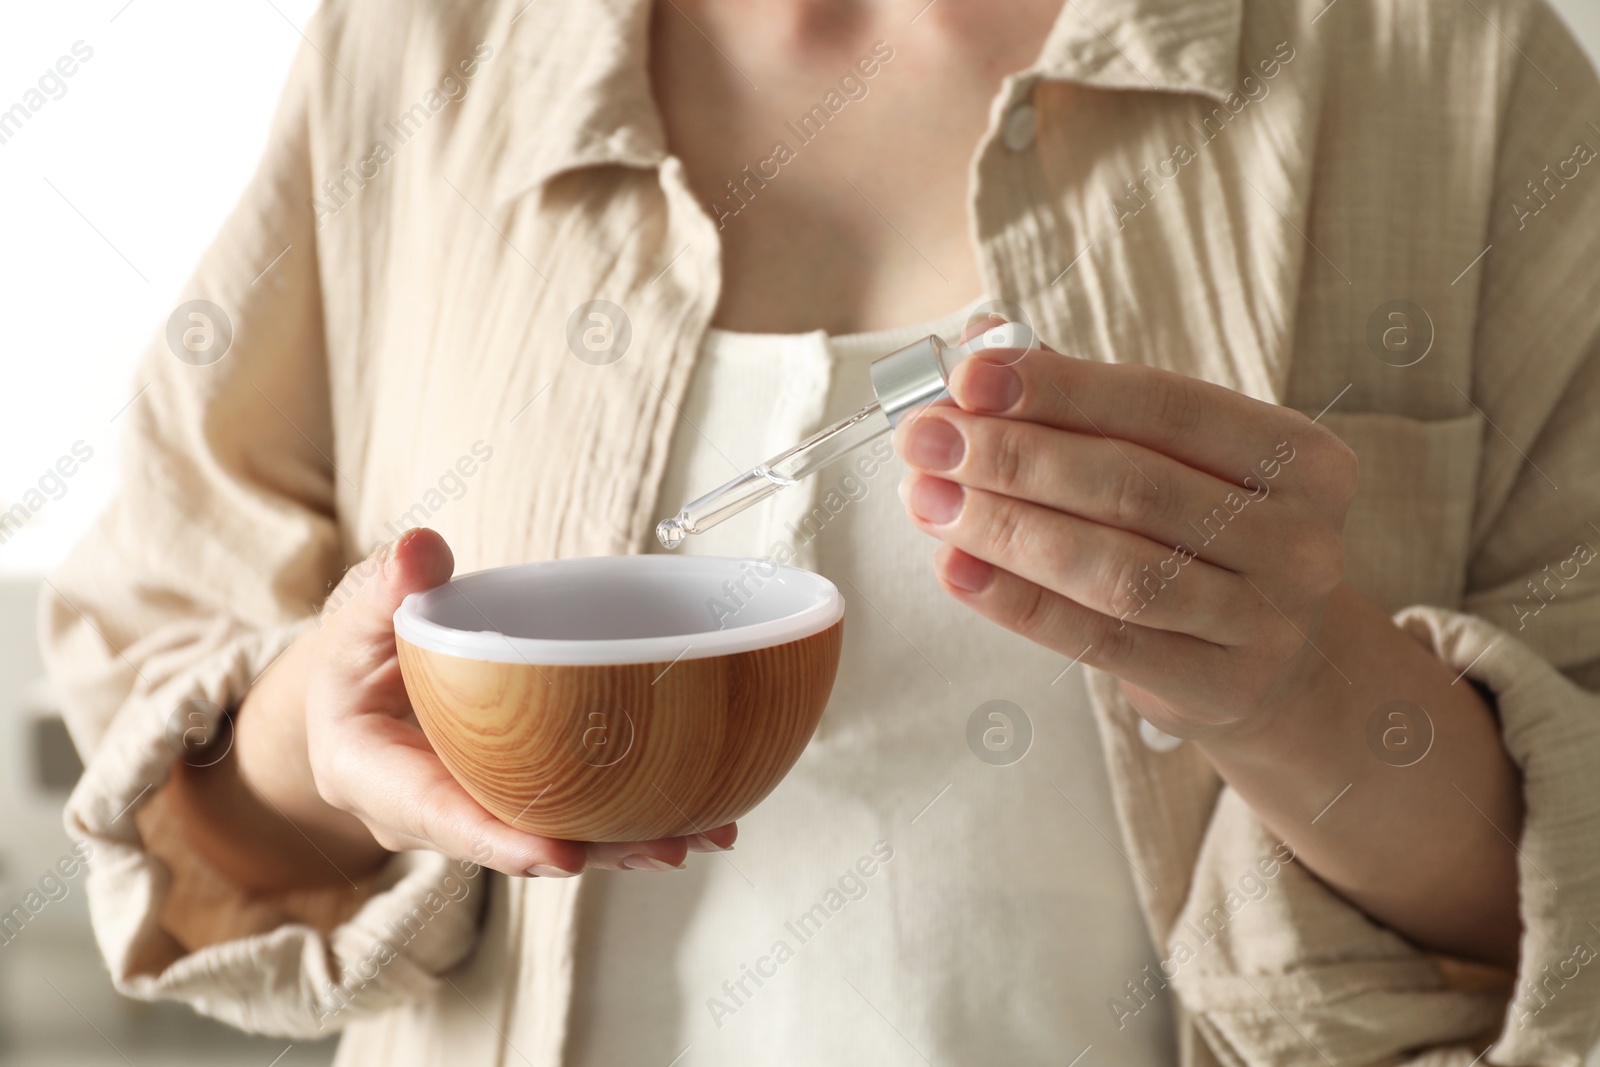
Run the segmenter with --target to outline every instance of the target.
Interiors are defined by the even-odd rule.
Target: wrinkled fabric
[[[87,884],[96,932],[118,988],[137,998],[175,998],[248,1029],[302,1037],[345,1027],[342,1063],[561,1063],[583,881],[506,880],[419,853],[326,900],[250,901],[188,857],[158,810],[179,708],[229,708],[317,610],[344,568],[410,524],[439,529],[464,571],[534,559],[639,552],[649,541],[680,404],[721,287],[716,212],[689,190],[650,98],[643,0],[493,0],[467,5],[330,0],[307,30],[257,175],[182,294],[225,309],[232,346],[215,362],[179,360],[159,337],[140,368],[118,498],[45,590],[40,631],[87,769],[66,810],[69,831],[94,845]],[[1473,1063],[1575,1065],[1594,1038],[1593,946],[1600,943],[1599,779],[1600,547],[1600,300],[1600,86],[1556,15],[1537,0],[1073,0],[1028,70],[1005,79],[972,163],[970,227],[987,294],[1019,304],[1052,347],[1081,358],[1158,365],[1321,416],[1359,455],[1362,482],[1346,528],[1347,580],[1394,612],[1406,631],[1495,698],[1506,745],[1522,772],[1528,813],[1519,846],[1523,935],[1518,974],[1486,977],[1408,945],[1291,864],[1176,976],[1180,1061],[1192,1065]],[[1170,948],[1273,843],[1192,745],[1151,747],[1111,678],[1091,671],[1087,680],[1133,883],[1154,944]],[[575,358],[574,325],[595,298],[626,310],[631,341],[614,362]]]
[[[935,542],[905,519],[895,484],[905,472],[886,437],[678,547],[676,553],[789,561],[828,576],[847,600],[845,642],[830,702],[806,750],[773,794],[740,820],[739,846],[727,857],[695,857],[685,872],[662,879],[596,872],[581,891],[566,1056],[571,1067],[595,1067],[678,1055],[683,1067],[800,1067],[843,1062],[894,1063],[919,1054],[934,1063],[1028,1063],[1044,1048],[1114,1050],[1119,1067],[1167,1067],[1174,1057],[1170,1002],[1142,1009],[1134,1026],[1107,1010],[1106,999],[1158,963],[1118,838],[1112,798],[1082,671],[1065,671],[1058,654],[955,610],[927,562]],[[851,335],[708,332],[677,421],[661,500],[687,500],[857,410],[871,394],[870,361],[933,333],[956,343],[972,307],[943,320]],[[754,569],[718,611],[759,603],[768,588]]]

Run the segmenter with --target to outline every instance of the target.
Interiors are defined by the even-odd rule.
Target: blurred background
[[[55,565],[104,505],[113,488],[118,451],[116,414],[133,398],[133,366],[170,314],[177,291],[253,172],[281,84],[316,0],[105,0],[67,4],[6,4],[0,10],[0,198],[8,205],[0,264],[0,515],[22,502],[31,513],[25,523],[0,525],[0,817],[0,912],[9,911],[71,847],[61,825],[61,807],[80,769],[44,683],[33,635],[39,576]],[[0,946],[0,1067],[314,1067],[331,1062],[333,1042],[311,1044],[245,1036],[174,1005],[150,1006],[123,999],[113,992],[91,934],[80,876],[16,935]],[[93,453],[70,478],[43,484],[44,505],[27,492],[79,441]],[[72,56],[73,75],[60,78],[57,61]],[[22,102],[27,118],[6,113]]]
[[[0,515],[23,503],[27,521],[0,526],[0,808],[0,912],[10,910],[71,847],[60,821],[61,806],[80,769],[44,682],[34,637],[34,607],[40,582],[99,512],[113,489],[118,456],[116,415],[134,401],[133,365],[167,319],[182,282],[252,174],[283,76],[316,0],[237,0],[226,5],[189,0],[92,0],[73,4],[6,4],[0,19],[0,202],[7,204],[5,249],[0,256],[0,401]],[[92,940],[81,886],[75,882],[17,936],[0,946],[0,1067],[127,1065],[301,1067],[329,1063],[332,1046],[245,1037],[175,1007],[138,1005],[114,994]],[[1592,55],[1600,55],[1600,0],[1555,0]],[[93,453],[68,479],[46,478],[46,472],[77,446]],[[62,56],[73,57],[71,77],[54,74]],[[5,122],[4,114],[21,101],[28,115]]]

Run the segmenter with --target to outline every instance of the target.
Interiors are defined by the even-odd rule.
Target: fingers
[[[1079,433],[1138,443],[1153,451],[1183,459],[1188,464],[1238,486],[1249,476],[1258,481],[1291,460],[1299,444],[1332,435],[1296,411],[1256,400],[1214,384],[1139,364],[1109,364],[1069,358],[1044,347],[1020,357],[1017,351],[980,352],[958,363],[951,376],[950,393],[963,410],[983,414],[1003,415]]]
[[[1120,621],[945,544],[935,554],[935,572],[946,591],[984,617],[1034,642],[1060,653],[1064,658],[1110,672],[1125,681],[1182,706],[1211,706],[1218,693],[1227,694],[1232,669],[1225,649],[1193,637]]]
[[[415,726],[384,717],[370,717],[329,737],[341,754],[321,761],[318,783],[327,801],[359,817],[381,846],[390,850],[431,849],[515,876],[566,877],[590,867],[617,870],[680,870],[692,845],[720,850],[731,847],[738,830],[731,824],[710,831],[700,840],[682,837],[651,841],[592,844],[554,839],[527,833],[500,821],[475,801],[450,775]]]
[[[356,817],[382,848],[390,850],[429,849],[515,876],[568,877],[587,868],[660,871],[683,868],[687,852],[731,849],[738,830],[732,823],[696,835],[659,840],[594,844],[553,839],[517,830],[483,808],[450,774],[413,718],[396,659],[392,615],[406,595],[438,586],[450,578],[455,563],[447,544],[432,530],[412,529],[350,570],[329,600],[316,644],[319,667],[308,686],[306,705],[312,774],[324,802]]]
[[[697,834],[687,839],[690,852],[713,853],[731,850],[738,835],[737,823],[729,823],[701,834]]]
[[[1182,546],[1190,554],[1230,570],[1245,571],[1262,560],[1246,531],[1255,526],[1273,489],[1264,481],[1247,490],[1136,444],[1064,431],[1021,420],[976,415],[951,406],[928,409],[919,419],[903,422],[896,432],[897,451],[913,468],[974,487],[1029,501],[1138,534],[1167,547]]]
[[[586,851],[586,868],[625,871],[660,871],[684,869],[688,852],[724,852],[732,849],[737,833],[736,824],[730,823],[702,834],[646,841],[591,843],[580,846]]]
[[[432,588],[449,580],[454,568],[453,554],[441,536],[430,528],[413,528],[375,550],[371,555],[349,569],[329,599],[324,611],[325,625],[339,639],[370,639],[392,637],[392,618],[401,601],[411,593]]]
[[[412,528],[350,568],[326,602],[317,621],[324,631],[317,643],[320,658],[343,680],[357,684],[392,664],[394,653],[393,614],[408,594],[429,589],[448,581],[454,569],[453,553],[437,532],[424,528]]]
[[[651,842],[599,843],[587,845],[589,867],[596,869],[614,870],[660,871],[683,869],[688,849],[688,838],[678,837]]]
[[[536,867],[575,873],[583,868],[584,856],[582,846],[524,833],[499,821],[469,796],[438,759],[417,727],[385,715],[354,716],[325,734],[325,751],[313,751],[313,767],[319,790],[327,802],[359,817],[381,846],[392,851],[424,847],[515,875],[526,875]]]
[[[588,866],[595,869],[657,871],[683,868],[688,852],[721,852],[730,850],[737,836],[736,824],[729,823],[701,834],[650,841],[619,843],[597,843],[587,845]]]
[[[927,532],[974,557],[1029,580],[1116,621],[1187,634],[1219,645],[1239,644],[1252,633],[1262,606],[1247,583],[1231,572],[1137,535],[1010,497],[914,473],[902,483],[903,498],[914,522]]]

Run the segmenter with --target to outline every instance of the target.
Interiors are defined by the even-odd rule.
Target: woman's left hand
[[[1118,676],[1133,707],[1155,728],[1191,739],[1260,722],[1275,709],[1341,679],[1316,647],[1324,616],[1343,575],[1342,530],[1358,477],[1354,453],[1331,432],[1296,411],[1254,400],[1226,388],[1142,365],[1114,365],[1074,359],[1046,349],[981,351],[958,364],[950,383],[951,398],[903,420],[895,434],[896,451],[914,469],[901,484],[901,497],[917,526],[944,542],[934,564],[944,588],[974,611],[1040,644]]]

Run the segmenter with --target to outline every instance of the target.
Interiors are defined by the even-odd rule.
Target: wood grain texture
[[[657,663],[598,666],[555,666],[470,660],[425,650],[397,638],[399,662],[418,719],[442,762],[477,801],[503,821],[534,834],[580,841],[631,841],[692,834],[738,819],[766,797],[792,767],[813,734],[831,693],[842,646],[843,619],[816,635],[768,648],[710,658]]]

